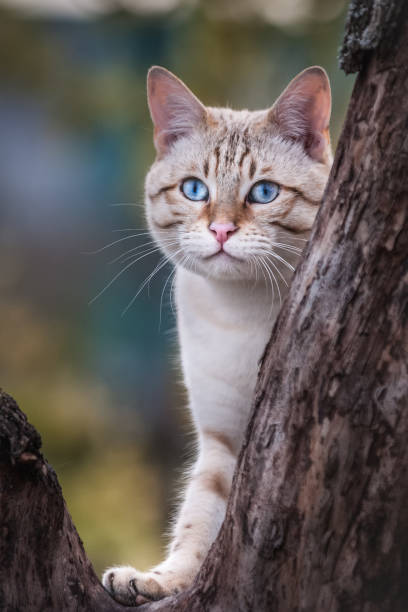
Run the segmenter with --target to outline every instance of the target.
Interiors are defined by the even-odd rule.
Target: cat
[[[258,366],[292,274],[308,236],[320,204],[332,163],[329,127],[331,108],[330,84],[326,72],[320,67],[309,67],[293,79],[271,108],[256,112],[207,107],[173,74],[161,67],[152,67],[148,74],[148,102],[154,126],[154,140],[157,156],[147,175],[145,184],[146,216],[151,233],[167,257],[176,267],[176,293],[177,317],[183,372],[198,441],[198,457],[192,469],[175,525],[167,559],[148,572],[141,572],[127,566],[109,568],[103,575],[103,584],[116,600],[127,605],[136,605],[142,601],[159,599],[189,588],[222,524],[238,453],[243,440],[256,382]]]

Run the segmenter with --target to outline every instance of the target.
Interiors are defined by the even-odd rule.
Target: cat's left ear
[[[293,79],[272,107],[268,114],[268,119],[277,125],[280,133],[285,137],[301,143],[310,157],[319,162],[325,162],[328,158],[327,152],[330,148],[329,126],[331,110],[331,95],[329,79],[324,69],[315,65],[303,71]]]
[[[185,86],[183,82],[170,72],[162,67],[154,66],[148,71],[147,83],[148,103],[154,127],[154,144],[159,155],[165,154],[176,140],[196,129],[206,121],[206,109],[194,94]]]

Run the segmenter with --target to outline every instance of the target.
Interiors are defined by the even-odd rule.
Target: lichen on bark
[[[380,44],[385,46],[392,43],[394,33],[404,9],[405,0],[351,0],[346,21],[344,38],[339,57],[340,67],[348,74],[360,71],[369,53],[374,51]]]

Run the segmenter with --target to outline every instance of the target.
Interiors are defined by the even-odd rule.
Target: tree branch
[[[253,412],[235,476],[226,519],[193,587],[181,595],[143,606],[140,610],[190,612],[206,610],[311,611],[402,612],[408,608],[408,444],[408,357],[408,193],[406,182],[408,163],[407,127],[408,123],[408,7],[407,3],[364,0],[351,6],[342,58],[346,71],[364,67],[357,79],[326,194],[303,259],[295,275],[262,362]],[[54,472],[41,456],[39,438],[9,396],[0,394],[0,465],[1,475],[0,608],[7,610],[131,610],[112,601],[96,578],[64,504]]]
[[[67,510],[55,472],[40,453],[41,438],[11,397],[0,391],[0,525],[1,532],[0,545],[0,609],[8,612],[35,611],[45,611],[61,612],[70,610],[108,612],[132,610],[113,601],[110,596],[103,588],[95,574]]]

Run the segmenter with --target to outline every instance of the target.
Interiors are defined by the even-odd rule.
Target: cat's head
[[[149,226],[156,240],[168,257],[175,263],[206,276],[223,279],[252,279],[265,277],[269,270],[283,272],[294,264],[314,221],[325,187],[332,161],[329,133],[331,98],[329,81],[324,69],[317,67],[308,68],[293,79],[272,107],[261,111],[235,111],[225,108],[205,107],[179,79],[163,68],[153,66],[148,75],[148,102],[154,125],[154,140],[157,156],[146,178],[146,209]]]

